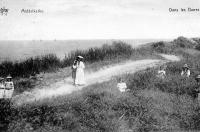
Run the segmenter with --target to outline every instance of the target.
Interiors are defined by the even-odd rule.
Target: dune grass
[[[189,46],[183,46],[182,38],[177,38],[180,39],[169,43],[163,42],[154,43],[150,46],[145,46],[137,52],[141,56],[149,54],[160,53],[170,53],[180,55],[183,59],[179,62],[167,63],[167,77],[164,79],[160,79],[156,77],[158,68],[149,68],[143,71],[138,72],[134,74],[126,74],[121,76],[126,82],[130,92],[122,93],[116,88],[117,81],[117,77],[113,77],[110,81],[99,84],[95,84],[87,87],[81,91],[75,92],[70,95],[66,96],[57,97],[36,102],[32,104],[27,104],[19,107],[11,106],[11,115],[7,117],[9,118],[8,131],[73,131],[77,132],[112,131],[118,132],[137,131],[187,131],[191,130],[198,131],[200,128],[199,122],[200,118],[199,112],[200,108],[194,95],[194,89],[198,86],[195,81],[195,77],[199,72],[200,65],[199,56],[192,55],[183,51],[186,49],[194,49]],[[186,63],[191,67],[191,77],[189,78],[180,77],[180,72],[181,68]],[[191,41],[187,41],[187,44]],[[175,43],[178,41],[179,44]]]
[[[130,45],[120,41],[115,43],[114,41],[112,45],[108,45],[104,44],[102,47],[96,48],[91,48],[87,50],[81,50],[73,51],[67,55],[62,61],[56,55],[52,54],[47,55],[43,56],[39,56],[34,58],[30,58],[24,61],[20,62],[3,62],[0,66],[0,76],[4,77],[10,73],[14,78],[15,91],[14,94],[18,94],[26,90],[32,90],[35,86],[40,87],[44,86],[42,85],[48,86],[53,81],[60,80],[60,81],[67,77],[71,76],[71,71],[70,67],[74,60],[77,55],[82,55],[85,59],[84,61],[86,65],[86,71],[91,72],[96,71],[105,66],[124,62],[129,59],[133,60],[150,58],[154,58],[158,57],[154,53],[150,48],[144,47],[133,49]],[[41,80],[38,76],[42,76],[42,82]],[[49,77],[45,77],[47,73]]]
[[[133,49],[130,45],[120,41],[118,42],[113,42],[113,44],[112,45],[108,45],[106,44],[99,48],[90,48],[87,50],[81,50],[71,51],[68,55],[67,54],[63,60],[61,60],[54,54],[49,54],[32,58],[28,58],[27,60],[16,62],[5,61],[0,64],[0,76],[6,76],[9,74],[14,77],[29,77],[29,76],[37,74],[41,72],[47,72],[57,70],[55,69],[71,66],[76,57],[79,55],[83,56],[85,59],[84,61],[87,63],[92,63],[105,60],[112,60],[115,58],[129,58],[132,54],[134,50]]]
[[[35,104],[27,105],[22,106],[15,109],[15,115],[12,116],[12,123],[10,123],[9,128],[10,131],[16,131],[20,130],[29,131],[29,130],[42,131],[46,129],[51,129],[55,131],[83,131],[87,132],[102,131],[128,131],[129,129],[133,129],[137,131],[157,130],[157,127],[151,127],[152,121],[152,117],[148,115],[149,110],[149,101],[141,97],[139,98],[130,93],[126,93],[122,94],[117,90],[115,86],[116,81],[114,78],[112,81],[101,84],[96,84],[92,86],[86,88],[79,92],[74,93],[70,96],[67,97],[63,96],[40,102],[35,102]]]

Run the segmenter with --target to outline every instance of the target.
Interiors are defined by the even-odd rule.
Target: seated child
[[[11,75],[10,77],[9,75],[6,79],[5,84],[5,93],[4,98],[12,98],[12,97],[14,90],[14,85],[12,79]]]
[[[165,68],[161,66],[159,70],[158,69],[158,73],[157,77],[162,78],[162,79],[165,78],[166,74]]]
[[[123,92],[127,91],[127,86],[125,82],[122,82],[124,81],[120,78],[118,83],[117,86],[117,88],[121,91],[119,92]]]

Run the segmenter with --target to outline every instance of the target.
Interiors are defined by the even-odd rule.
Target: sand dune
[[[21,94],[14,97],[13,96],[13,101],[17,104],[19,105],[25,103],[27,103],[35,101],[53,97],[63,95],[69,94],[75,91],[80,90],[85,87],[93,84],[103,82],[108,80],[113,76],[115,76],[126,73],[133,73],[137,71],[146,69],[146,68],[155,66],[163,64],[170,61],[179,61],[179,57],[172,55],[160,54],[161,56],[165,58],[166,59],[161,60],[155,59],[148,59],[133,61],[127,61],[126,63],[114,65],[113,66],[105,67],[100,70],[96,72],[91,73],[87,73],[87,70],[85,75],[87,84],[85,86],[77,87],[73,86],[72,83],[72,79],[68,77],[68,78],[63,79],[65,80],[53,84],[49,87],[41,89],[35,89],[30,92],[24,92]]]

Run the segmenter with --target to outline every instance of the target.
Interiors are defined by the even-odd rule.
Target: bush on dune
[[[50,70],[52,70],[59,67],[60,63],[60,62],[59,58],[55,57],[57,56],[53,54],[47,54],[49,55],[40,56],[34,58],[30,58],[24,61],[20,62],[12,62],[6,61],[0,64],[0,76],[8,76],[6,75],[10,74],[14,77],[29,77],[31,75]]]
[[[168,53],[172,52],[173,48],[172,50],[170,47],[172,44],[168,42],[165,42],[162,41],[158,42],[151,44],[151,50],[152,50],[159,53]]]
[[[133,48],[129,45],[123,42],[119,41],[120,42],[113,42],[113,44],[111,45],[104,44],[101,48],[90,48],[87,50],[79,50],[73,51],[67,55],[63,61],[63,66],[70,66],[73,62],[76,56],[80,55],[84,57],[85,59],[84,61],[88,63],[93,63],[99,61],[108,60],[112,60],[114,57],[115,59],[120,57],[123,58],[128,58],[132,55],[133,51]]]
[[[192,39],[195,43],[196,41],[196,44],[195,49],[200,50],[200,38],[194,38]]]
[[[190,40],[189,39],[182,36],[180,37],[179,37],[173,41],[175,47],[178,48],[178,47],[185,48],[193,48],[195,45],[195,43],[194,43]]]

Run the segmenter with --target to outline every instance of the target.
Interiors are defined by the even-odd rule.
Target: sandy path
[[[108,80],[113,76],[114,76],[126,73],[134,73],[134,72],[158,65],[160,65],[169,61],[179,61],[179,58],[173,55],[171,55],[161,54],[161,56],[165,58],[165,60],[149,59],[140,60],[136,61],[127,61],[126,63],[115,65],[109,67],[103,68],[97,72],[89,73],[86,72],[85,76],[87,84],[84,87],[88,86],[89,85],[94,84],[99,82],[103,82]],[[72,85],[72,80],[71,78],[67,78],[62,81],[52,84],[50,87],[41,89],[34,89],[33,91],[29,92],[24,92],[21,94],[14,97],[13,96],[13,101],[17,104],[19,105],[23,103],[25,103],[32,102],[37,100],[41,100],[45,98],[49,98],[53,97],[72,93],[74,91],[76,91],[82,89],[83,87],[76,87]]]

